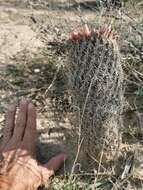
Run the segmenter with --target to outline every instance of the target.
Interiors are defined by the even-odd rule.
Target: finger
[[[15,129],[14,127],[13,141],[16,143],[22,140],[24,132],[26,125],[27,119],[27,115],[28,101],[24,99],[20,102],[20,104],[19,111],[16,122]]]
[[[46,164],[44,164],[41,168],[42,177],[42,181],[45,182],[53,175],[54,175],[54,174],[61,166],[66,160],[67,159],[67,155],[64,153],[62,153],[50,159],[50,161]]]
[[[5,146],[11,138],[12,136],[15,123],[15,117],[16,109],[16,105],[11,105],[10,107],[9,105],[6,115],[6,125],[4,129],[3,136],[3,140],[2,145]]]
[[[28,107],[27,118],[27,122],[25,130],[25,133],[23,139],[24,143],[28,146],[26,147],[33,151],[34,147],[35,149],[36,133],[36,111],[35,106],[31,103],[29,103]]]

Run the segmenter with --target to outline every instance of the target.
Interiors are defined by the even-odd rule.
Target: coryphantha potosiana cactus
[[[97,30],[85,24],[84,26],[70,33],[70,42],[71,46],[69,54],[68,67],[68,72],[69,84],[73,97],[73,104],[79,108],[80,112],[80,120],[79,124],[80,130],[80,136],[83,141],[82,146],[85,154],[87,154],[94,162],[99,161],[107,163],[112,160],[114,160],[117,155],[120,140],[119,130],[121,126],[121,115],[123,104],[123,73],[117,42],[118,35],[112,30],[110,26],[101,27]]]

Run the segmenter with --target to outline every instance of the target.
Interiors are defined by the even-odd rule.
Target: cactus
[[[70,40],[71,48],[69,54],[68,66],[68,70],[69,86],[73,96],[73,103],[80,108],[80,116],[81,138],[83,138],[83,143],[82,145],[84,153],[94,160],[101,161],[104,163],[108,163],[113,160],[115,160],[118,151],[120,135],[119,130],[122,124],[121,119],[121,115],[123,104],[123,73],[121,64],[120,59],[117,41],[118,36],[111,28],[106,26],[101,28],[97,30],[86,25],[76,31],[70,32]]]

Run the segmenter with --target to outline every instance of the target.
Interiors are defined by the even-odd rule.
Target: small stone
[[[35,74],[36,73],[39,73],[40,71],[40,69],[34,69]]]

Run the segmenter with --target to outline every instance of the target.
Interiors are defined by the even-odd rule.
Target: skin
[[[23,99],[20,103],[18,115],[16,118],[16,106],[14,105],[9,106],[6,116],[6,124],[4,130],[3,141],[1,145],[1,150],[0,173],[0,189],[5,190],[36,190],[39,186],[44,185],[47,181],[59,168],[67,158],[66,154],[62,153],[54,157],[45,165],[41,165],[37,162],[35,152],[35,144],[37,136],[36,133],[37,132],[36,127],[36,110],[33,104]]]

